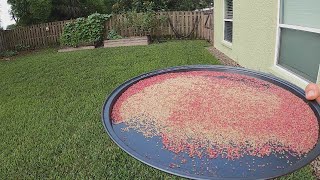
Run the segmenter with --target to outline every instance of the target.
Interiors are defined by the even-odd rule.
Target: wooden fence
[[[59,38],[63,30],[64,25],[70,21],[59,21],[57,22],[53,22],[41,24],[14,29],[15,30],[0,31],[0,50],[13,49],[18,45],[29,46],[33,48],[39,48],[52,45],[57,45],[59,42]]]
[[[162,38],[172,38],[183,37],[189,35],[188,38],[193,39],[205,39],[213,43],[213,11],[207,11],[197,12],[191,11],[177,11],[173,12],[163,12],[157,13],[157,16],[166,16],[171,20],[160,24],[157,30],[153,31],[151,35]],[[57,21],[59,22],[54,22],[19,28],[12,30],[0,31],[0,51],[11,49],[14,49],[18,45],[29,46],[32,48],[39,48],[59,44],[59,38],[63,30],[64,25],[69,21]],[[125,15],[115,15],[106,23],[106,27],[105,38],[106,38],[108,31],[120,24],[124,22]],[[118,30],[119,35],[126,37],[135,36],[142,36],[146,34],[146,32],[137,31],[127,27],[121,26],[122,28]]]
[[[192,39],[205,39],[213,43],[213,10],[210,11],[203,11],[199,12],[189,11],[162,12],[157,13],[157,17],[167,17],[171,21],[167,21],[164,23],[160,23],[155,30],[151,33],[153,36],[167,38],[184,38],[184,37]],[[147,32],[136,30],[132,28],[129,28],[123,25],[123,22],[125,22],[125,15],[118,15],[112,17],[106,24],[106,36],[108,31],[120,25],[121,29],[118,30],[119,35],[124,37],[137,36],[144,36]]]

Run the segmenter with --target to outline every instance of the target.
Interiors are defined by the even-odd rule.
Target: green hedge
[[[80,45],[87,44],[95,44],[101,42],[103,39],[103,35],[104,25],[105,21],[111,17],[111,15],[95,13],[85,18],[79,18],[65,25],[62,35],[60,39],[60,44],[63,46],[67,46],[76,47]]]

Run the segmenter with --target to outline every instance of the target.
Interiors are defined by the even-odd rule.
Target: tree
[[[210,6],[212,0],[141,0],[8,0],[8,2],[12,7],[11,14],[13,18],[17,23],[18,26],[22,26],[41,23],[53,21],[62,20],[74,19],[80,17],[85,17],[93,13],[97,12],[102,14],[114,12],[115,13],[131,11],[142,12],[158,11],[167,10],[192,10],[199,9]]]
[[[27,25],[40,23],[44,22],[48,22],[47,21],[50,15],[52,6],[51,0],[38,0],[34,1],[30,0],[8,0],[8,3],[11,4],[11,14],[14,20],[20,25]]]
[[[124,0],[116,0],[116,1],[113,6],[113,11],[116,12],[120,12],[131,11],[133,10],[139,12],[144,12],[150,10],[150,9],[155,11],[168,10],[175,10],[188,11],[205,8],[206,7],[210,7],[212,3],[212,0],[178,0],[180,1],[174,0]]]
[[[205,7],[210,7],[213,2],[212,0],[182,0],[178,1],[174,0],[168,0],[168,8],[171,10],[175,10],[190,11],[198,9],[207,8]]]
[[[14,20],[16,20],[17,24],[22,26],[27,25],[42,23],[51,21],[64,20],[70,19],[87,16],[91,14],[96,12],[101,13],[111,13],[111,6],[112,6],[108,0],[8,0],[8,2],[12,7],[11,14]],[[109,8],[106,7],[109,6]]]
[[[12,30],[17,28],[16,24],[10,24],[12,25],[8,25],[6,29],[8,30]]]
[[[53,1],[52,2],[52,6],[53,6],[51,14],[51,20],[61,20],[70,19],[87,16],[95,12],[102,13],[106,13],[111,13],[111,6],[107,9],[108,1],[106,0],[55,0]],[[108,11],[108,9],[110,10],[109,12]]]
[[[112,7],[116,2],[116,0],[104,0],[104,3],[106,12],[104,13],[109,14],[113,13],[112,12]]]

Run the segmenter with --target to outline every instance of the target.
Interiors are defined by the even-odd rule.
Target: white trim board
[[[281,0],[278,0],[277,15],[277,23],[276,28],[277,26],[276,34],[276,38],[275,51],[274,64],[273,62],[274,66],[277,66],[277,64],[279,53],[280,37],[280,31],[281,31],[279,26],[280,22],[280,14]]]
[[[271,73],[277,76],[293,83],[297,85],[302,88],[305,88],[310,82],[305,80],[297,75],[292,73],[286,69],[280,66],[276,65],[270,68]]]
[[[316,33],[320,34],[320,29],[311,28],[305,27],[294,25],[279,24],[280,27],[283,28],[298,30],[308,32]]]

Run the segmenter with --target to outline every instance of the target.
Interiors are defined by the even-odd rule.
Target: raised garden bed
[[[104,42],[104,46],[105,48],[112,47],[132,46],[147,45],[151,44],[150,43],[150,38],[147,36],[143,36],[145,37],[133,37],[120,39],[114,40],[105,40]]]
[[[79,47],[65,47],[58,50],[58,52],[67,52],[78,51],[82,50],[95,49],[95,46],[81,46]]]

